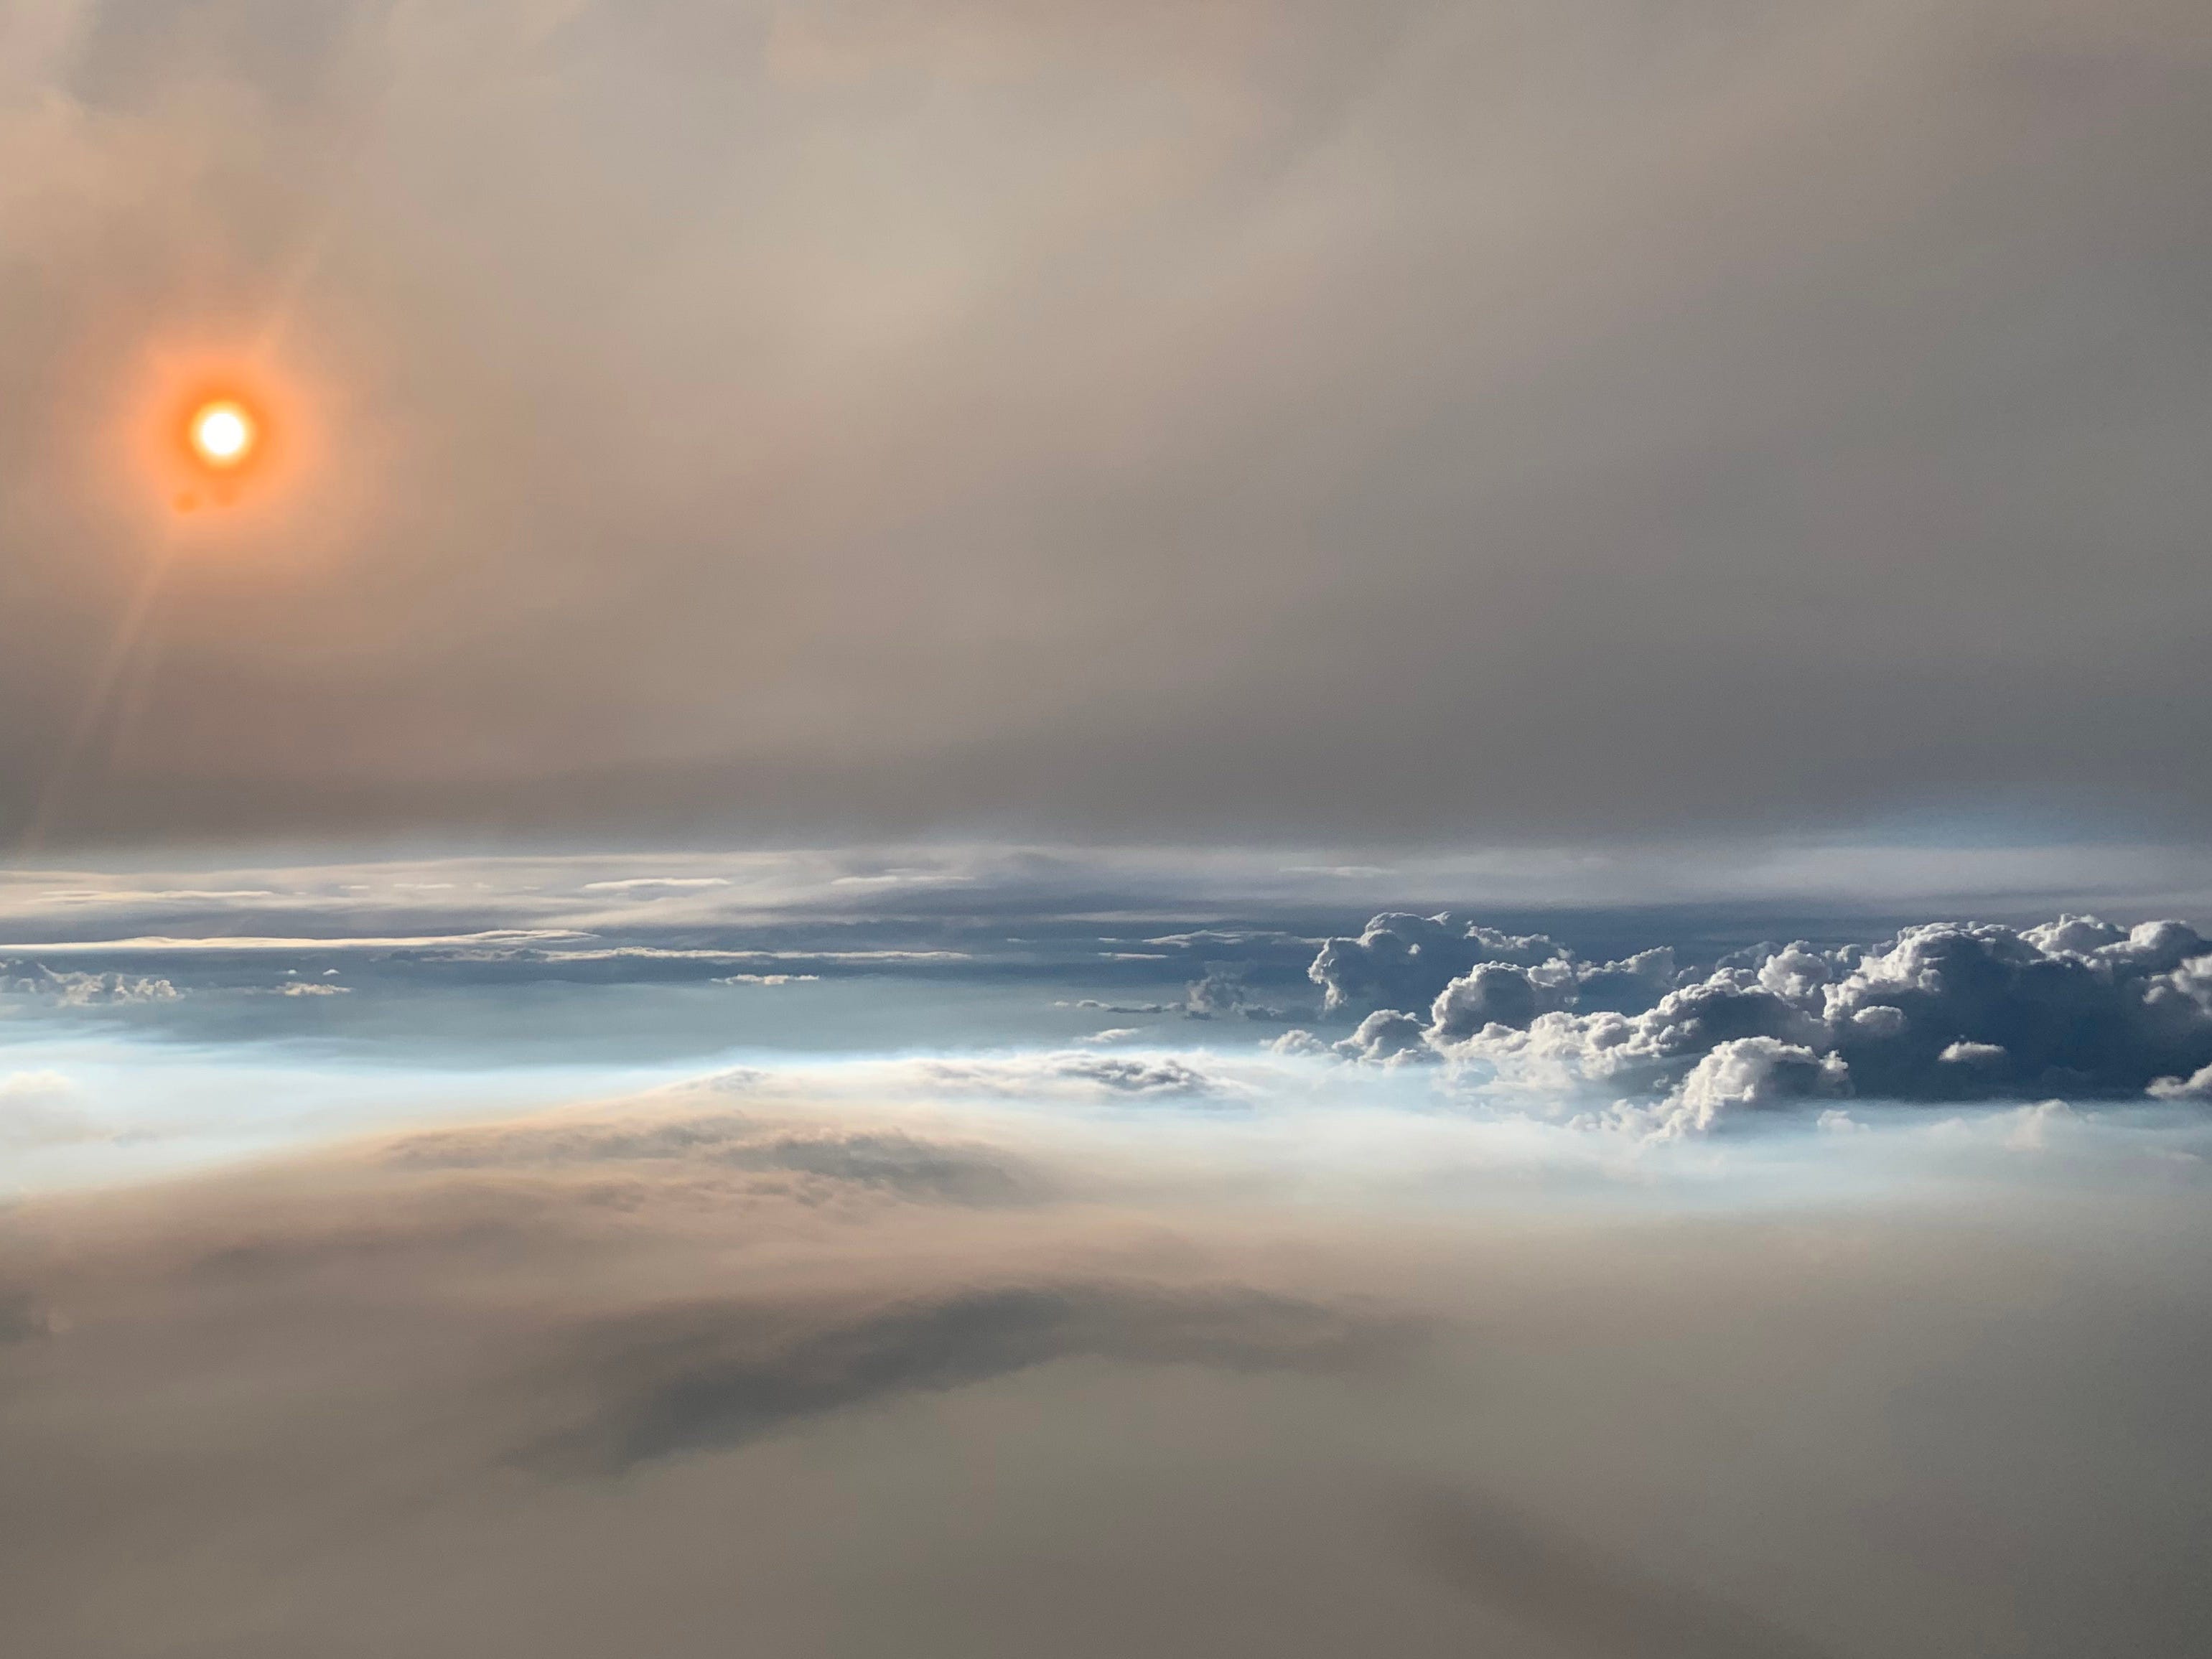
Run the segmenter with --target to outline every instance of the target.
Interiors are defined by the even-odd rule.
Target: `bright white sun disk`
[[[234,403],[222,402],[205,405],[193,417],[191,429],[193,446],[204,459],[215,465],[232,465],[242,460],[253,445],[255,434],[253,422],[246,411]]]

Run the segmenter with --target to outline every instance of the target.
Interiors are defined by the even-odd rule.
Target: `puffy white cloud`
[[[1723,1042],[1701,1057],[1664,1104],[1659,1119],[1665,1132],[1676,1134],[1711,1130],[1727,1118],[1789,1102],[1840,1092],[1846,1084],[1847,1068],[1835,1055],[1820,1056],[1804,1045],[1784,1043],[1772,1037],[1755,1036]]]
[[[1436,997],[1431,1012],[1433,1027],[1440,1039],[1453,1040],[1470,1036],[1492,1024],[1524,1029],[1558,997],[1563,987],[1540,982],[1525,969],[1502,963],[1485,963],[1452,981]]]
[[[1545,934],[1515,935],[1474,923],[1458,924],[1446,912],[1429,916],[1389,912],[1372,918],[1360,935],[1328,939],[1309,968],[1309,977],[1325,989],[1324,1011],[1426,1006],[1455,981],[1480,969],[1504,970],[1486,974],[1454,1016],[1461,1022],[1526,1024],[1536,1013],[1565,1006],[1635,1012],[1649,1007],[1684,979],[1672,947],[1660,946],[1614,963],[1579,962],[1571,948]],[[1483,999],[1500,998],[1496,1015],[1484,1012]]]
[[[1308,971],[1310,978],[1325,990],[1325,1007],[1331,1012],[1358,1006],[1409,1006],[1426,1002],[1452,979],[1484,963],[1528,969],[1568,960],[1572,953],[1558,942],[1542,935],[1514,936],[1478,926],[1455,926],[1446,913],[1431,916],[1390,913],[1375,916],[1358,937],[1327,940]]]
[[[1366,1017],[1351,1036],[1334,1045],[1334,1052],[1347,1059],[1383,1064],[1418,1063],[1436,1058],[1421,1021],[1413,1016],[1392,1011],[1378,1011]]]
[[[1937,1055],[1938,1063],[1978,1066],[2002,1065],[2008,1057],[2004,1048],[1997,1044],[1962,1041],[1952,1042]]]
[[[1402,1007],[1377,1009],[1336,1052],[1355,1060],[1403,1061],[1417,1026],[1422,1047],[1454,1062],[1469,1086],[1561,1114],[1587,1109],[1594,1096],[1668,1133],[1706,1131],[1745,1111],[1821,1093],[1917,1100],[2212,1096],[2212,949],[2191,926],[2168,919],[2126,928],[2076,915],[2031,928],[1948,922],[1920,923],[1874,945],[1771,945],[1723,958],[1700,979],[1664,949],[1605,965],[1586,963],[1554,940],[1453,927],[1446,917],[1378,916],[1358,938],[1330,940],[1310,969],[1334,1007],[1427,990],[1425,1018]],[[1655,994],[1617,1006],[1638,985]],[[1468,963],[1437,985],[1443,965]]]
[[[1853,1012],[1850,1017],[1853,1023],[1864,1035],[1872,1037],[1892,1037],[1900,1035],[1910,1024],[1902,1010],[1888,1005],[1871,1005]]]
[[[2148,1092],[2155,1098],[2172,1100],[2191,1100],[2212,1103],[2212,1064],[2209,1064],[2188,1078],[2170,1077],[2155,1079],[2149,1086]]]
[[[1883,949],[1833,955],[1845,972],[1821,989],[1821,1012],[1863,1092],[1939,1099],[1975,1093],[2106,1095],[2141,1093],[2153,1079],[2212,1060],[2212,1009],[2191,994],[2197,981],[2187,964],[2205,952],[2206,940],[2181,921],[2156,921],[2124,931],[2090,917],[2062,916],[2057,922],[2021,932],[1998,926],[1932,923],[1905,928]],[[1863,1016],[1876,1009],[1892,1010],[1871,1026]]]

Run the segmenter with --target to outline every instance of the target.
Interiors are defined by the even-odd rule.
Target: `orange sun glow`
[[[205,403],[193,411],[188,425],[189,440],[195,456],[206,466],[226,471],[240,465],[252,453],[258,438],[258,424],[251,411],[235,399],[223,398]]]
[[[118,402],[116,433],[127,445],[133,469],[147,489],[139,500],[144,504],[161,503],[171,514],[220,514],[221,533],[233,543],[251,520],[271,528],[298,500],[302,487],[329,483],[321,468],[328,455],[311,385],[261,350],[212,345],[165,344],[148,349],[140,377]]]

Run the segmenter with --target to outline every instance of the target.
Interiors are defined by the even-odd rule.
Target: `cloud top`
[[[1907,927],[1881,944],[1819,949],[1802,942],[1737,951],[1707,970],[1678,967],[1671,947],[1595,964],[1545,936],[1512,936],[1439,916],[1377,915],[1360,935],[1328,940],[1309,969],[1332,1010],[1398,1002],[1369,1014],[1338,1051],[1359,1060],[1447,1058],[1485,1088],[1538,1099],[1549,1091],[1566,1109],[1609,1091],[1668,1133],[1709,1130],[1733,1115],[1784,1102],[1858,1094],[1882,1100],[1956,1101],[2010,1097],[2187,1097],[2212,1055],[2212,944],[2184,922],[2166,919],[2124,928],[2077,915],[2028,928],[1936,921]]]

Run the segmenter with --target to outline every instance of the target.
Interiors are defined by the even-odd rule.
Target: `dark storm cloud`
[[[2060,810],[2201,840],[2207,716],[2196,672],[2208,626],[2204,157],[2212,146],[2212,33],[2186,0],[1529,6],[857,1],[443,8],[230,0],[49,0],[0,23],[0,812],[52,838],[247,830],[730,830],[819,839],[931,824],[1151,840],[1194,833],[1470,842],[1632,835],[1966,805]],[[198,521],[112,682],[99,667],[165,521],[112,442],[150,356],[210,344],[264,355],[313,410],[319,471],[280,514]]]

